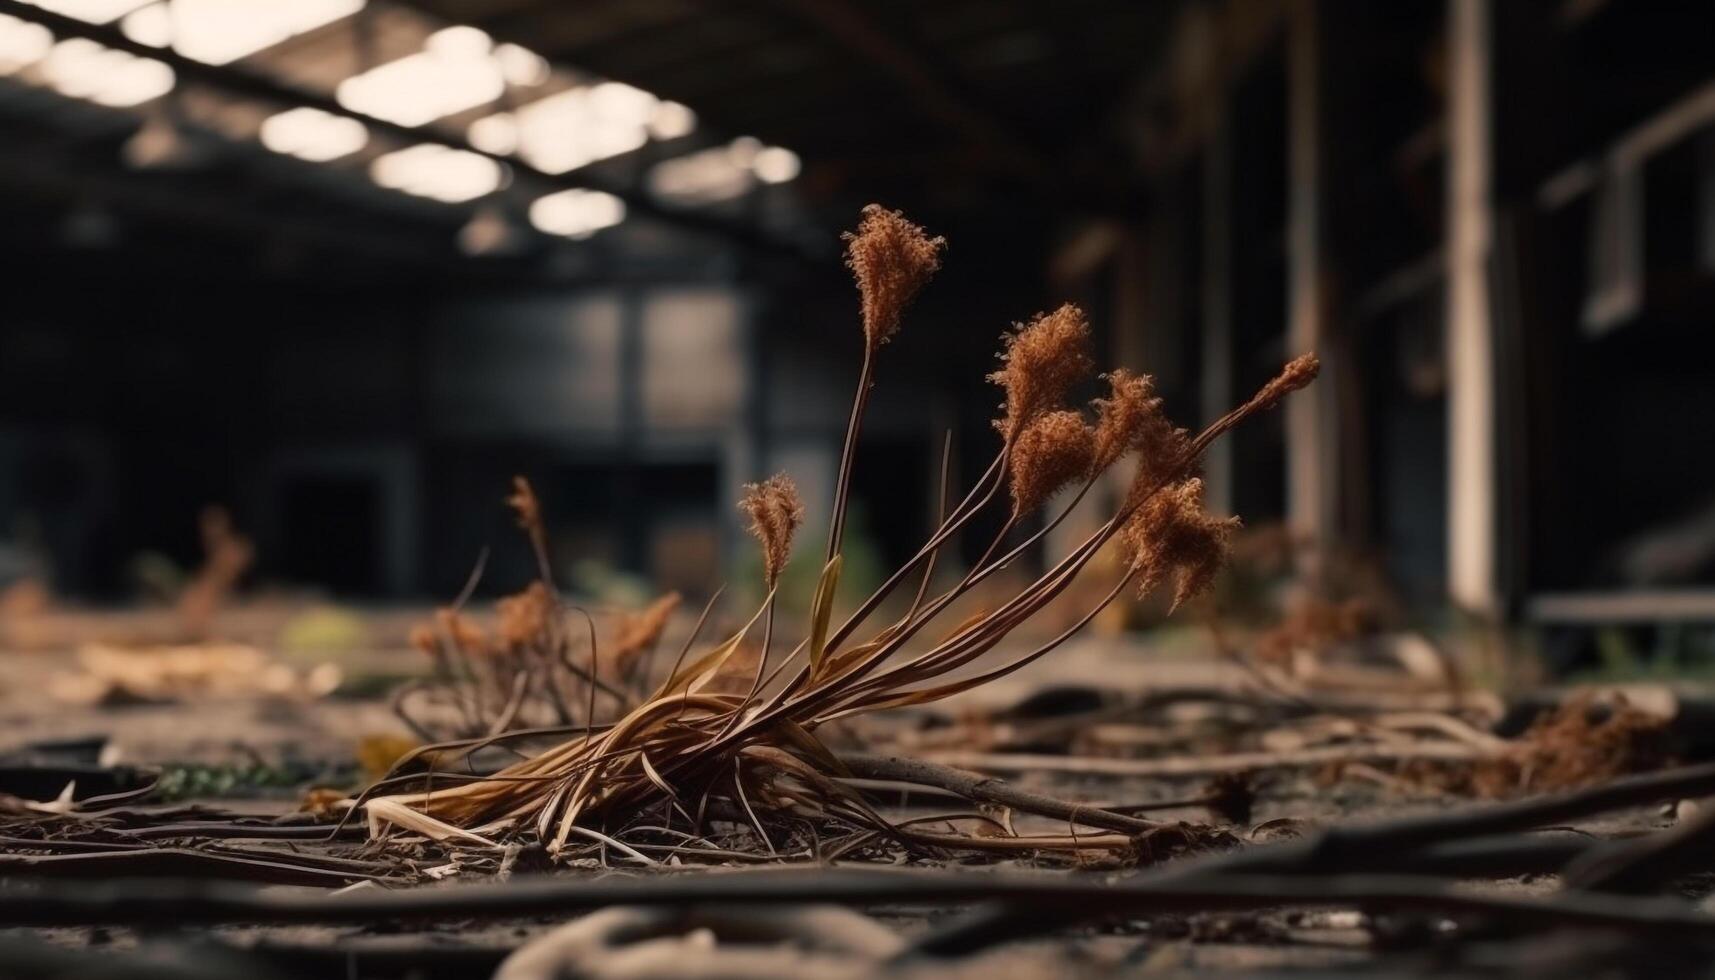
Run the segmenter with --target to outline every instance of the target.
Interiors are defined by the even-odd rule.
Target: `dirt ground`
[[[1350,904],[1230,912],[1200,911],[1129,916],[971,954],[902,966],[903,975],[943,976],[1192,975],[1488,975],[1523,968],[1558,970],[1584,963],[1626,975],[1638,960],[1610,934],[1555,931],[1516,935],[1430,913],[1376,914]],[[205,785],[187,780],[177,806],[201,803],[265,816],[290,813],[310,784],[355,785],[363,778],[353,762],[366,738],[408,735],[383,696],[387,680],[421,669],[413,652],[398,650],[341,656],[342,691],[329,696],[247,694],[155,703],[72,705],[44,695],[72,665],[68,654],[0,652],[0,751],[21,751],[27,744],[93,738],[103,741],[102,763],[267,773],[267,777]],[[485,976],[510,952],[564,924],[573,915],[421,922],[369,921],[338,925],[227,926],[182,931],[101,926],[0,931],[0,957],[43,966],[37,977],[125,961],[142,977],[152,963],[169,975],[189,975],[237,949],[267,949],[272,968],[303,976]],[[1152,693],[1192,690],[1244,692],[1250,682],[1242,668],[1215,658],[1153,649],[1147,641],[1090,638],[1072,642],[1047,661],[924,714],[907,714],[868,731],[914,753],[963,765],[982,758],[964,735],[937,743],[937,730],[1000,717],[1038,697],[1034,715],[1015,724],[1052,722],[1058,712],[1087,713],[1092,704],[1147,701]],[[1440,811],[1471,802],[1398,778],[1383,752],[1378,760],[1335,742],[1287,748],[1306,762],[1271,767],[1255,784],[1254,807],[1235,820],[1198,803],[1147,812],[1152,820],[1211,826],[1222,835],[1214,849],[1287,839],[1326,825]],[[1204,723],[1196,708],[1129,721],[1121,709],[1107,740],[1061,766],[1020,766],[998,773],[1020,786],[1074,802],[1113,807],[1198,799],[1213,776],[1257,748],[1224,736],[1152,746],[1148,729]],[[862,908],[875,921],[909,942],[972,912],[973,905],[883,903]],[[975,875],[1034,870],[1046,874],[1125,874],[1126,868],[1094,861],[1081,873],[1064,861],[1023,858],[930,861]],[[1619,839],[1671,824],[1672,815],[1657,804],[1576,823],[1565,832]],[[1472,887],[1515,897],[1553,892],[1554,876],[1487,879]],[[598,881],[629,872],[574,866],[546,873]],[[0,897],[34,887],[30,875],[0,875]],[[123,953],[117,960],[58,961],[74,951]],[[1020,816],[1019,830],[1053,831],[1054,820]],[[432,889],[477,877],[460,869]],[[270,887],[279,895],[319,891],[290,885]],[[1004,750],[1005,733],[985,721],[986,730]],[[21,853],[15,841],[0,853]]]

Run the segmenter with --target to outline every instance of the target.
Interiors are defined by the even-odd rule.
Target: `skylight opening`
[[[64,95],[112,107],[127,107],[140,104],[167,94],[175,84],[175,75],[168,65],[152,59],[138,57],[80,38],[71,38],[55,43],[42,60],[42,75],[54,89]]]
[[[578,239],[586,238],[605,228],[616,226],[625,220],[626,210],[623,200],[606,192],[584,189],[569,189],[540,197],[530,205],[529,218],[533,226],[544,233]]]
[[[757,183],[778,184],[795,179],[801,171],[801,161],[795,153],[782,147],[766,146],[753,137],[739,137],[726,146],[708,148],[661,162],[651,169],[648,178],[649,188],[656,196],[689,204],[705,204],[736,198],[752,190]]]
[[[371,178],[380,186],[447,203],[459,203],[477,198],[500,189],[507,175],[501,165],[485,156],[436,144],[424,143],[377,157],[370,165]]]
[[[212,65],[224,65],[273,46],[288,39],[357,13],[366,5],[363,0],[163,0],[132,11],[120,24],[126,36],[137,42],[158,47],[171,46],[178,54]]]
[[[10,75],[42,59],[53,47],[54,41],[52,33],[43,26],[0,14],[0,75]]]
[[[21,2],[55,13],[94,24],[106,24],[143,5],[148,0],[21,0]]]
[[[430,36],[423,51],[349,77],[339,84],[335,97],[346,108],[405,126],[417,126],[494,101],[504,93],[507,82],[489,36],[473,27],[449,27]]]
[[[572,88],[536,101],[510,113],[499,113],[474,121],[467,134],[473,144],[487,152],[517,155],[532,166],[549,174],[560,174],[640,148],[649,141],[657,125],[680,136],[694,126],[694,117],[686,107],[664,102],[648,92],[622,83],[609,81]]]
[[[298,107],[269,117],[261,125],[259,136],[264,146],[275,152],[314,162],[326,162],[350,155],[362,149],[368,141],[368,129],[356,120],[308,107]]]

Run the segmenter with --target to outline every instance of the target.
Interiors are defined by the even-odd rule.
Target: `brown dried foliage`
[[[858,230],[843,236],[847,243],[846,262],[853,273],[860,291],[866,348],[871,353],[889,340],[899,328],[903,312],[940,266],[940,253],[946,243],[944,238],[932,238],[898,212],[873,204],[864,207]]]
[[[1094,448],[1091,432],[1080,413],[1068,409],[1039,414],[1019,432],[1009,459],[1014,519],[1030,513],[1071,482],[1089,476]]]
[[[612,649],[609,660],[618,672],[627,673],[635,662],[644,655],[653,651],[664,633],[673,613],[681,603],[682,595],[675,591],[660,596],[639,612],[620,611],[616,615],[613,630]]]
[[[1436,792],[1490,799],[1569,791],[1604,783],[1620,777],[1679,765],[1679,741],[1668,718],[1635,707],[1621,693],[1577,692],[1539,715],[1523,733],[1495,753],[1459,761],[1416,759],[1400,765],[1398,775],[1409,784]],[[1339,768],[1327,775],[1339,779]]]
[[[1306,387],[1318,377],[1321,364],[1316,354],[1304,354],[1289,362],[1276,377],[1256,393],[1253,397],[1241,410],[1247,414],[1269,411],[1276,407],[1289,395]]]
[[[1618,693],[1603,702],[1592,692],[1579,692],[1537,718],[1525,732],[1502,753],[1463,764],[1424,764],[1408,774],[1441,790],[1486,798],[1504,798],[1518,795],[1564,791],[1603,783],[1625,775],[1657,770],[1676,764],[1675,741],[1667,718],[1639,709]]]
[[[1138,595],[1145,596],[1172,578],[1175,582],[1173,608],[1206,591],[1227,556],[1232,533],[1240,526],[1237,518],[1214,518],[1203,509],[1203,482],[1197,477],[1167,486],[1147,497],[1120,531],[1121,541],[1132,568],[1138,572]]]
[[[178,598],[177,611],[182,629],[188,637],[205,639],[211,630],[214,617],[254,560],[255,550],[250,540],[235,529],[229,512],[223,507],[215,505],[204,508],[199,515],[199,529],[204,556],[203,564]]]
[[[1089,328],[1083,312],[1073,304],[1065,304],[1051,313],[1039,314],[1027,323],[1019,325],[1003,336],[1003,348],[999,356],[1003,366],[988,377],[1004,390],[1003,416],[994,423],[1009,444],[1039,415],[1063,405],[1071,388],[1088,377],[1094,366],[1089,354]]]
[[[438,609],[435,615],[436,621],[442,632],[450,641],[455,650],[467,657],[479,658],[488,656],[492,651],[488,635],[476,624],[458,611],[448,608]]]
[[[1368,601],[1357,598],[1333,601],[1317,596],[1307,596],[1293,605],[1279,622],[1258,636],[1255,647],[1256,656],[1260,661],[1278,666],[1290,665],[1296,651],[1319,652],[1357,639],[1371,632],[1374,624],[1374,610]]]
[[[762,544],[765,584],[772,590],[789,559],[794,534],[804,521],[804,509],[794,481],[784,474],[777,474],[760,483],[746,485],[738,508],[750,518],[749,530]]]
[[[557,617],[556,601],[545,584],[539,580],[532,582],[518,593],[501,598],[497,604],[497,622],[496,631],[502,644],[511,651],[522,651],[534,645],[546,643]]]
[[[1185,430],[1174,426],[1164,413],[1162,399],[1155,394],[1153,378],[1121,368],[1103,375],[1110,385],[1110,397],[1094,400],[1098,420],[1094,430],[1093,473],[1105,470],[1127,454],[1136,450],[1141,465],[1159,473],[1185,456],[1187,438]]]

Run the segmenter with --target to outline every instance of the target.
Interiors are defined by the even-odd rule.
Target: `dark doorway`
[[[281,496],[281,531],[278,560],[274,563],[277,574],[293,583],[315,583],[337,596],[371,596],[382,592],[379,531],[381,523],[380,489],[374,479],[354,476],[296,477],[285,482]]]

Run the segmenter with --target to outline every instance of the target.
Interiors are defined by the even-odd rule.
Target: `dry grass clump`
[[[189,639],[203,639],[209,635],[214,617],[254,561],[255,549],[250,540],[236,530],[228,510],[219,506],[208,506],[199,513],[199,532],[204,555],[204,562],[178,597],[177,612],[183,632]]]
[[[1006,334],[995,381],[1005,392],[995,458],[910,559],[836,625],[833,606],[841,569],[840,542],[853,457],[878,349],[899,327],[901,311],[938,266],[941,243],[893,212],[871,206],[847,248],[863,304],[864,354],[835,492],[827,554],[800,642],[780,656],[773,650],[774,588],[801,516],[796,492],[782,476],[747,489],[742,507],[763,547],[767,596],[745,625],[699,650],[701,621],[670,671],[648,696],[613,713],[611,722],[567,731],[563,741],[488,777],[459,782],[384,781],[362,799],[373,834],[401,829],[443,839],[492,845],[501,837],[533,833],[556,855],[575,837],[624,848],[614,834],[681,820],[695,832],[711,812],[739,815],[767,843],[767,822],[790,818],[838,824],[897,841],[1023,853],[1048,845],[1039,837],[947,835],[885,822],[841,778],[847,771],[816,736],[820,728],[843,717],[939,700],[1011,673],[1047,655],[1127,590],[1172,583],[1179,602],[1207,587],[1236,523],[1203,513],[1198,458],[1215,438],[1315,378],[1315,357],[1302,357],[1248,402],[1192,438],[1167,420],[1147,378],[1117,371],[1107,377],[1113,394],[1087,407],[1067,404],[1068,393],[1092,371],[1085,315],[1072,305],[1038,317]],[[1110,468],[1134,457],[1130,487],[1105,523],[980,614],[952,623],[949,608],[1042,541]],[[1000,654],[1001,643],[1087,574],[1105,579],[1099,598],[1067,629],[1036,647]],[[950,588],[930,588],[936,558],[976,517],[1009,496],[1008,516],[982,558]],[[878,627],[867,624],[887,598],[915,577],[915,597],[899,619]],[[1132,846],[1126,833],[1056,836],[1060,847]],[[1027,534],[1013,534],[1062,487],[1076,491],[1073,499]],[[1091,560],[1117,537],[1131,560],[1111,573]],[[1097,826],[1137,831],[1150,826],[1108,813]]]
[[[551,579],[545,526],[540,502],[527,479],[515,476],[512,493],[506,500],[538,556],[539,576],[518,592],[498,599],[492,625],[485,626],[463,608],[481,573],[480,565],[461,598],[409,632],[409,643],[432,661],[432,677],[405,687],[394,695],[394,710],[415,733],[427,740],[490,737],[521,728],[582,724],[595,716],[597,693],[623,710],[638,698],[634,689],[681,599],[678,593],[665,594],[640,611],[619,610],[613,616],[606,656],[602,655],[593,620],[583,613],[586,629],[576,630]]]
[[[1446,791],[1486,798],[1504,798],[1520,795],[1559,792],[1605,783],[1618,777],[1665,768],[1677,764],[1675,742],[1668,718],[1639,709],[1619,693],[1600,701],[1593,692],[1579,692],[1539,716],[1524,733],[1499,754],[1477,759],[1467,764],[1426,763],[1406,775]]]
[[[1360,597],[1335,601],[1310,594],[1292,604],[1280,621],[1258,635],[1254,648],[1258,661],[1290,671],[1300,651],[1308,651],[1312,657],[1323,651],[1349,643],[1371,633],[1374,627],[1375,613],[1370,602]]]

